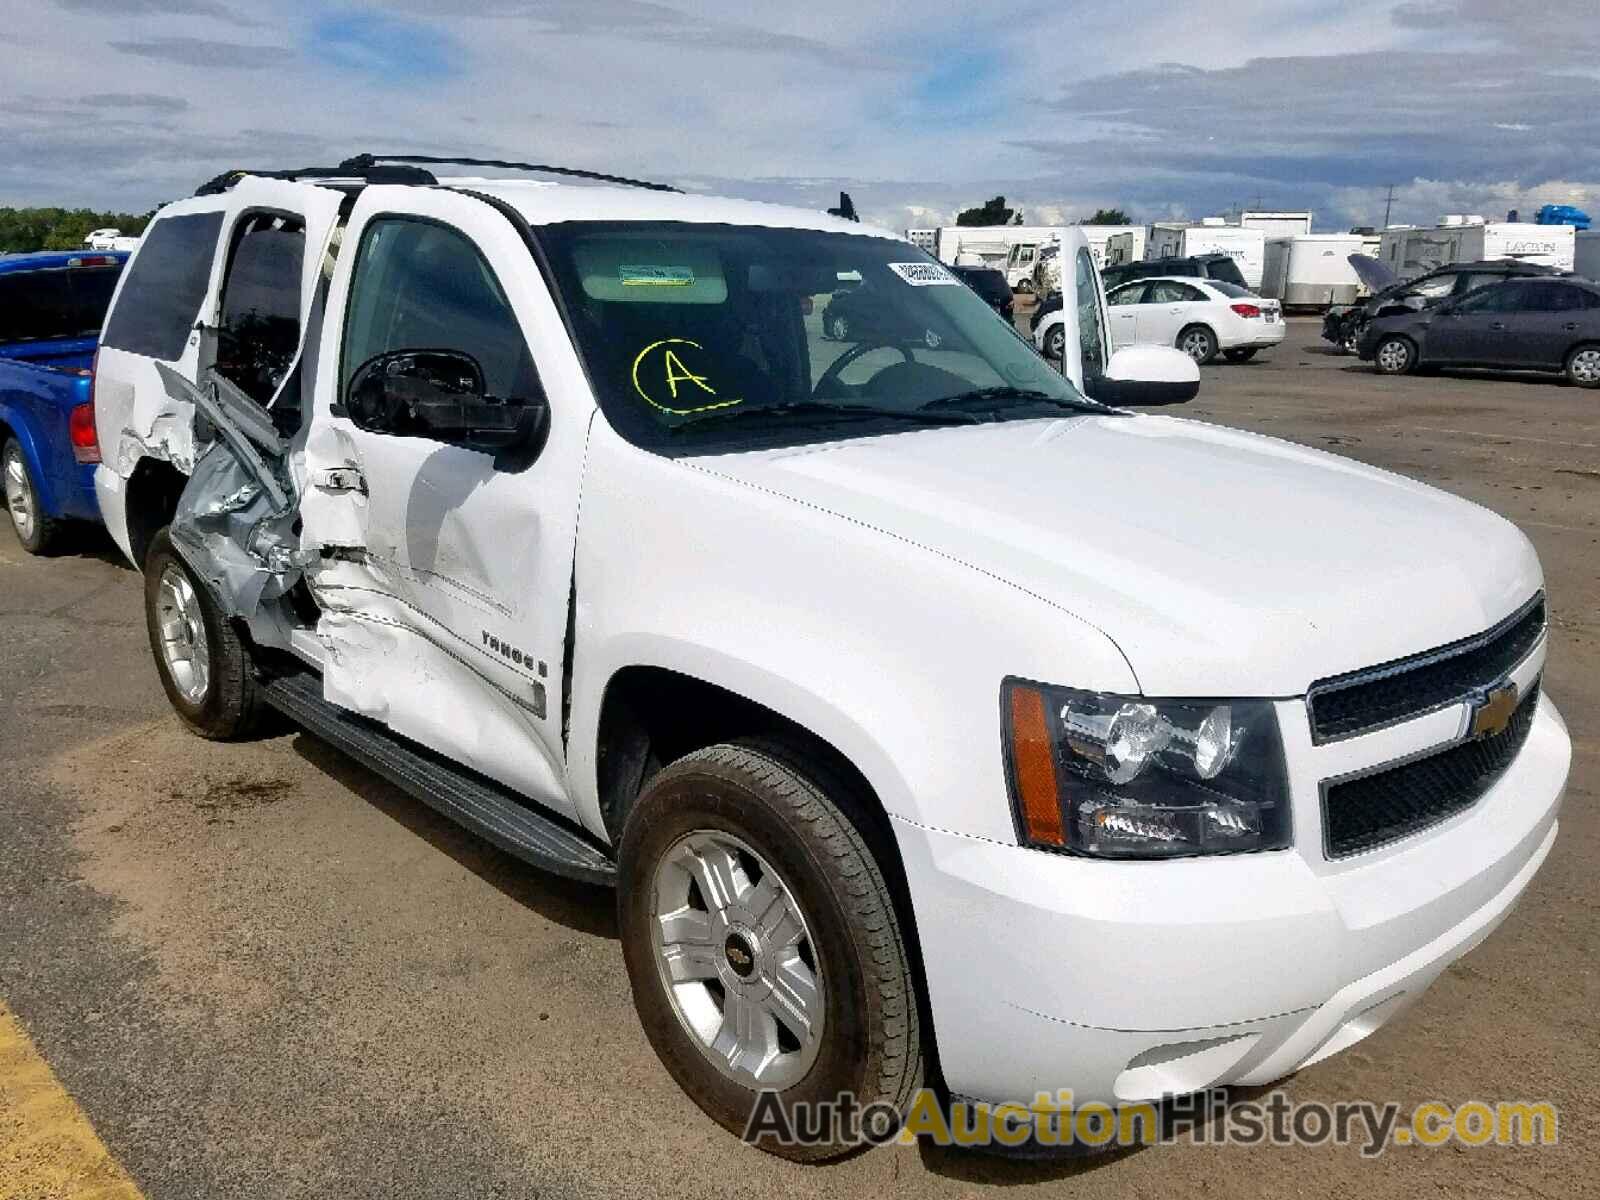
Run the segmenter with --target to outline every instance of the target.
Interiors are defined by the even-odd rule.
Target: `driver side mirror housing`
[[[1193,399],[1198,394],[1200,383],[1199,367],[1190,356],[1173,348],[1157,346],[1132,346],[1113,351],[1103,376],[1095,380],[1090,392],[1092,398],[1108,405],[1126,407],[1159,406],[1183,403]]]
[[[358,425],[370,431],[398,436],[422,437],[498,456],[540,447],[548,431],[550,411],[545,398],[495,397],[486,394],[482,366],[469,354],[448,350],[395,350],[373,357],[355,371],[347,392],[346,412]]]

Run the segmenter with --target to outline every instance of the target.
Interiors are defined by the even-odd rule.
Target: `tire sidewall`
[[[1063,356],[1065,347],[1065,339],[1064,326],[1058,324],[1045,335],[1043,347],[1045,355],[1052,358],[1059,358]]]
[[[1182,349],[1182,345],[1186,338],[1195,333],[1203,334],[1207,338],[1208,350],[1206,354],[1198,357],[1189,355],[1198,365],[1206,365],[1213,361],[1218,353],[1218,340],[1214,332],[1206,326],[1200,325],[1192,325],[1181,330],[1176,341],[1177,348]]]
[[[787,1113],[799,1102],[833,1101],[846,1089],[871,1102],[868,1033],[878,1019],[878,1005],[866,986],[866,973],[841,899],[828,884],[804,832],[762,797],[758,790],[707,770],[680,774],[646,791],[630,814],[620,850],[618,902],[622,947],[638,1014],[661,1061],[682,1089],[724,1128],[742,1135],[760,1093],[724,1076],[706,1058],[679,1019],[660,979],[650,921],[656,864],[683,835],[700,829],[733,833],[753,847],[784,880],[804,912],[820,969],[826,1008],[823,1043],[807,1076],[777,1095]]]

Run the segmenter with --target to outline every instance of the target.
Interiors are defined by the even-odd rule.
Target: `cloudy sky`
[[[1105,204],[1146,219],[1219,213],[1236,205],[1315,209],[1322,230],[1382,221],[1387,184],[1396,184],[1393,220],[1430,221],[1445,212],[1529,212],[1546,200],[1600,206],[1600,0],[1233,0],[1222,6],[1143,0],[916,1],[794,0],[397,0],[341,6],[298,0],[0,0],[0,205],[60,204],[143,211],[230,167],[306,166],[365,150],[528,158],[664,179],[689,188],[826,207],[846,187],[866,217],[894,227],[948,223],[957,210],[1001,191],[1038,222],[1071,220]]]

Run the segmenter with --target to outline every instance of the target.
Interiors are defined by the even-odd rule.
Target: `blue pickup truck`
[[[94,464],[100,461],[93,414],[92,371],[99,332],[127,253],[74,251],[0,255],[0,469],[7,512],[24,550],[45,554],[72,520],[99,520],[93,485]]]

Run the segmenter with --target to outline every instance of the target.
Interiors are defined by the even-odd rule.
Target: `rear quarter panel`
[[[7,356],[14,347],[0,347],[0,423],[19,441],[33,476],[42,508],[49,516],[83,519],[98,519],[92,480],[93,468],[76,463],[68,436],[68,419],[73,408],[90,400],[90,381],[88,375]],[[81,357],[81,348],[73,353],[66,343],[51,343],[56,349],[45,357],[69,362]]]

